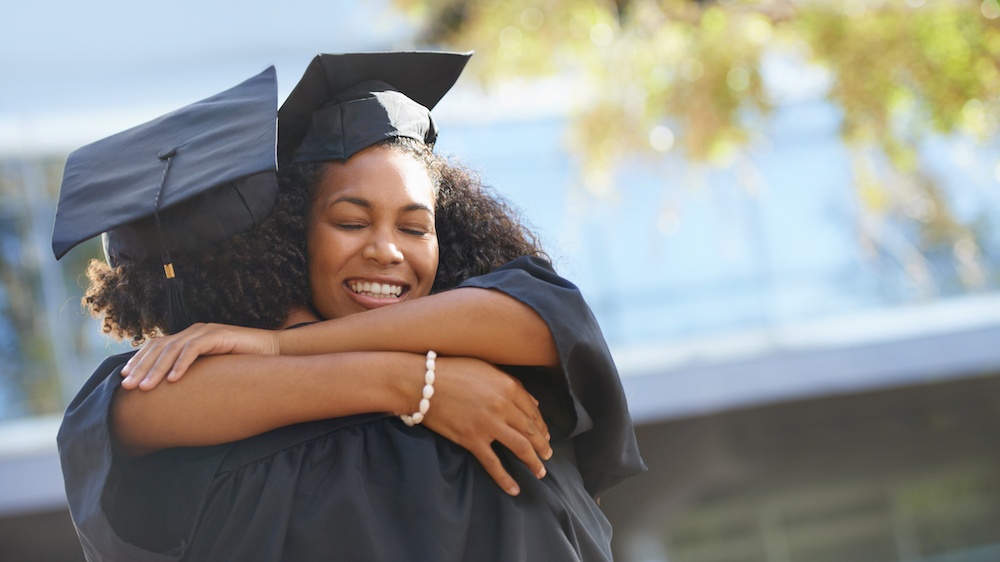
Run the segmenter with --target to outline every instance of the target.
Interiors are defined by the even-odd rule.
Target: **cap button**
[[[177,149],[175,148],[171,148],[169,149],[165,149],[160,151],[157,155],[159,159],[164,160],[171,158],[176,155]]]

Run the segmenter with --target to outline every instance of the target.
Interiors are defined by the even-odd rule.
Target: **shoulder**
[[[469,279],[458,286],[463,287],[471,287],[494,288],[493,284],[511,284],[526,283],[530,286],[536,286],[539,281],[554,287],[578,292],[576,285],[556,272],[550,261],[538,256],[522,256],[504,264],[491,272]]]

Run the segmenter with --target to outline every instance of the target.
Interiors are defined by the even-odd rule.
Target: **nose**
[[[402,262],[404,258],[403,254],[392,236],[386,233],[375,232],[367,244],[363,253],[363,257],[375,261],[381,265],[389,265]]]

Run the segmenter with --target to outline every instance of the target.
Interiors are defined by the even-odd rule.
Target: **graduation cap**
[[[422,51],[334,54],[319,54],[312,60],[301,79],[279,110],[279,155],[293,162],[345,160],[362,149],[389,138],[408,137],[432,146],[437,136],[437,129],[429,112],[455,83],[473,53],[461,53]]]
[[[77,149],[68,156],[56,211],[52,247],[57,260],[81,242],[103,233],[105,252],[110,266],[162,258],[167,281],[174,281],[171,253],[181,254],[207,248],[261,223],[272,207],[277,192],[276,165],[277,82],[274,66],[232,88],[156,119]]]

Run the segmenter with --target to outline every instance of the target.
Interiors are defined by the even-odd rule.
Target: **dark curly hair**
[[[174,256],[176,278],[191,316],[194,320],[273,329],[284,321],[292,307],[308,302],[307,261],[305,253],[305,218],[298,210],[306,204],[298,200],[303,195],[295,190],[280,189],[273,209],[260,225],[203,251]],[[124,263],[115,268],[96,258],[89,263],[87,275],[91,282],[82,300],[93,316],[103,318],[103,331],[118,338],[131,338],[135,346],[147,337],[169,332],[166,286],[162,266],[157,260]]]
[[[176,257],[173,264],[189,311],[193,320],[263,328],[278,328],[293,307],[308,306],[311,300],[306,255],[309,208],[325,167],[325,163],[282,164],[278,175],[280,188],[273,210],[261,224],[208,250]],[[436,227],[440,251],[439,265],[432,293],[450,289],[471,277],[484,274],[517,257],[531,255],[546,257],[535,235],[525,227],[511,205],[488,188],[466,167],[448,162],[425,145],[406,139],[392,139],[379,144],[409,153],[427,166],[436,185]],[[113,269],[101,260],[91,260],[87,273],[91,283],[82,301],[94,317],[103,318],[103,331],[118,338],[130,338],[137,346],[148,337],[169,332],[166,310],[167,298],[161,263],[154,261],[126,263]]]
[[[548,258],[537,237],[524,223],[519,214],[509,202],[481,183],[478,175],[461,165],[445,163],[441,169],[436,204],[435,220],[439,247],[439,264],[432,292],[438,292],[452,288],[469,278],[485,274],[516,258],[529,255]]]

